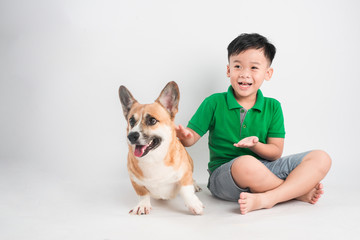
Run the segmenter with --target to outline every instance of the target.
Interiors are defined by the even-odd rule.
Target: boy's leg
[[[236,184],[240,187],[244,189],[249,188],[252,193],[262,193],[276,188],[281,185],[285,181],[278,177],[273,173],[261,162],[257,159],[249,155],[245,155],[247,156],[242,156],[236,159],[233,163],[231,167],[231,174]]]
[[[208,188],[213,196],[229,201],[233,201],[238,202],[240,193],[245,192],[264,192],[278,187],[283,181],[269,170],[262,162],[251,156],[241,156],[222,165],[212,172],[211,171],[208,183]]]
[[[323,151],[317,150],[309,153],[305,156],[300,164],[290,173],[286,179],[277,186],[279,181],[273,181],[273,189],[266,190],[262,193],[241,193],[239,201],[241,214],[245,214],[251,211],[263,208],[270,208],[276,204],[282,202],[297,198],[304,201],[322,193],[322,186],[320,182],[325,176],[329,170],[331,165],[331,159],[328,154]],[[243,184],[239,182],[238,184]]]

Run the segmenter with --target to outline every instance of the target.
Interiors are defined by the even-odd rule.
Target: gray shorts
[[[213,196],[226,200],[231,201],[238,201],[241,192],[250,192],[250,189],[244,189],[239,187],[235,182],[232,177],[231,172],[231,167],[235,159],[231,161],[222,165],[216,169],[210,175],[208,183],[208,187]],[[274,161],[260,160],[267,168],[279,178],[285,180],[289,173],[293,170],[302,162],[302,160],[310,151],[305,152],[286,156]]]

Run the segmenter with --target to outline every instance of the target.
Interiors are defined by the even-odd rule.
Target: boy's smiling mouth
[[[239,82],[237,83],[241,86],[248,86],[246,85],[250,86],[253,84],[251,83],[243,82]]]
[[[252,86],[252,83],[247,82],[243,81],[239,82],[238,83],[238,84],[241,90],[246,90]]]

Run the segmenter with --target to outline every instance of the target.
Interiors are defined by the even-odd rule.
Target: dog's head
[[[127,133],[128,143],[132,148],[135,156],[139,158],[146,156],[150,152],[161,148],[161,146],[169,145],[172,137],[174,125],[174,119],[178,110],[179,96],[179,90],[177,84],[174,82],[169,82],[162,91],[153,104],[139,104],[126,87],[120,86],[119,91],[119,95],[123,110],[123,112],[128,124],[127,129]]]

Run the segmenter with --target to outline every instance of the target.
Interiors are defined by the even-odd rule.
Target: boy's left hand
[[[246,148],[250,148],[255,146],[259,141],[258,137],[254,136],[250,136],[252,137],[248,137],[243,139],[237,143],[234,144],[235,147]]]

